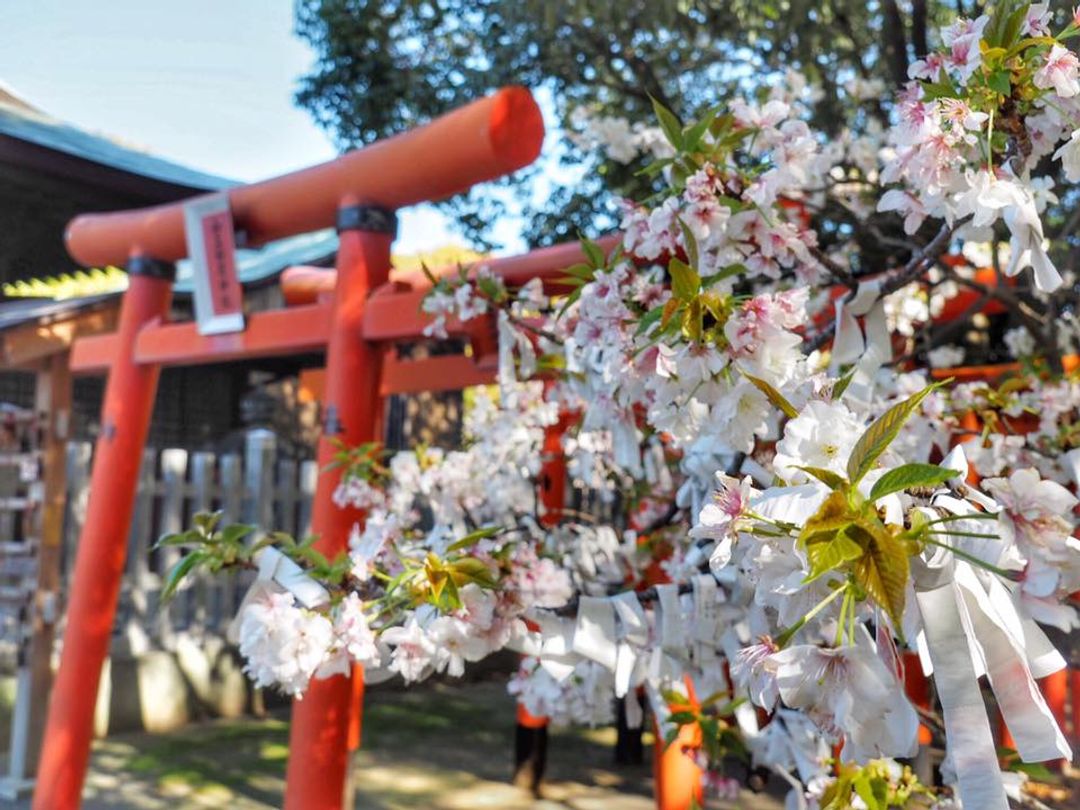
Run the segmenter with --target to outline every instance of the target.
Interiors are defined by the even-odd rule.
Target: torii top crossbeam
[[[541,113],[527,89],[511,87],[454,111],[426,125],[316,166],[228,191],[233,221],[249,246],[333,226],[342,205],[372,205],[392,211],[426,201],[439,200],[532,163],[540,153],[544,131]],[[172,262],[187,256],[182,202],[138,210],[78,216],[69,226],[65,237],[69,253],[84,266],[125,265],[133,254],[145,254],[159,261]]]

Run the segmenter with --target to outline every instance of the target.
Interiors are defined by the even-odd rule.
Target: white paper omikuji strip
[[[266,547],[257,554],[258,577],[264,580],[273,581],[291,593],[305,608],[312,609],[327,604],[330,599],[329,594],[323,586],[306,574],[302,568],[279,551],[271,547]]]
[[[666,650],[680,650],[685,647],[685,636],[678,585],[673,583],[666,583],[655,586],[657,597],[657,624],[660,648]]]
[[[935,683],[942,708],[948,743],[958,778],[960,798],[964,806],[986,810],[1008,810],[1009,806],[1002,780],[992,733],[973,665],[954,584],[948,582],[940,587],[916,593],[916,599],[922,618],[929,652],[935,672]]]
[[[597,597],[581,596],[579,602],[578,613],[573,642],[573,650],[582,656],[598,663],[613,672],[616,668],[617,658],[615,607],[607,597]]]
[[[957,587],[966,607],[972,633],[977,640],[983,654],[989,679],[1001,713],[1014,739],[1017,751],[1025,762],[1041,762],[1059,758],[1071,759],[1072,752],[1029,669],[1021,642],[1010,634],[997,615],[989,598],[971,567],[964,563],[957,565]]]
[[[635,684],[634,679],[635,671],[641,669],[637,666],[639,653],[648,644],[648,628],[646,616],[639,600],[633,592],[625,591],[610,598],[611,602],[615,610],[618,621],[618,637],[617,660],[615,670],[615,697],[624,697]],[[630,703],[636,703],[636,697],[627,702],[628,724],[629,722]]]

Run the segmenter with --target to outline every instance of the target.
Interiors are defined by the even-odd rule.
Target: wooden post
[[[34,533],[39,538],[37,582],[31,617],[31,637],[29,655],[30,685],[30,719],[27,752],[27,774],[36,772],[52,680],[51,661],[61,588],[61,561],[66,490],[66,446],[71,420],[72,383],[68,363],[68,352],[50,356],[36,376],[35,407],[39,418],[42,496]]]

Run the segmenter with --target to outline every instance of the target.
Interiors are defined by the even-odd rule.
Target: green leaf
[[[656,99],[650,96],[654,112],[657,118],[661,128],[670,144],[677,150],[681,151],[683,147],[682,126],[677,117],[667,108]]]
[[[1011,15],[1009,15],[1005,23],[1000,43],[997,43],[1002,47],[1009,48],[1018,41],[1022,27],[1026,19],[1027,14],[1030,7],[1030,2],[1022,2],[1015,9]]]
[[[193,516],[193,523],[198,530],[207,535],[213,532],[215,527],[222,517],[223,512],[219,510],[212,512],[200,511]]]
[[[295,557],[306,561],[313,566],[321,569],[325,569],[329,567],[330,563],[326,556],[312,546],[308,545],[301,545],[295,553]]]
[[[798,412],[790,402],[776,389],[766,381],[743,372],[743,376],[765,394],[769,401],[789,418],[797,418]]]
[[[1043,763],[1025,763],[1022,761],[1018,760],[1008,765],[1005,770],[1025,773],[1033,780],[1045,782],[1052,782],[1055,778],[1054,774]]]
[[[808,544],[806,548],[807,557],[810,564],[810,571],[803,582],[809,583],[849,562],[856,560],[863,556],[864,550],[859,544],[848,536],[843,529],[834,533],[830,539],[825,539]]]
[[[849,457],[847,467],[849,481],[854,486],[872,469],[877,460],[896,437],[903,426],[915,412],[926,397],[944,383],[936,383],[930,385],[903,401],[891,407],[874,422],[867,429],[858,440]]]
[[[599,269],[605,267],[606,261],[602,248],[593,241],[586,239],[581,239],[581,246],[584,253],[594,269]]]
[[[886,786],[879,780],[874,780],[867,771],[863,769],[853,780],[852,785],[856,793],[866,806],[868,810],[887,810],[885,791]]]
[[[906,588],[910,573],[910,561],[906,544],[874,518],[861,520],[848,529],[853,538],[864,546],[866,552],[854,565],[854,574],[857,582],[891,619],[894,631],[902,636],[902,620],[906,595]]]
[[[668,718],[669,722],[679,725],[684,725],[696,722],[697,720],[697,714],[691,711],[678,711],[671,714]]]
[[[639,321],[634,334],[638,336],[646,333],[652,325],[659,323],[664,312],[664,305],[660,305],[653,308],[643,315]]]
[[[683,132],[683,149],[689,153],[697,149],[703,136],[710,128],[718,113],[719,108],[715,107],[707,111],[702,118],[695,123],[685,128]]]
[[[447,547],[447,552],[453,552],[467,548],[473,545],[480,540],[495,536],[504,530],[502,527],[494,526],[496,527],[487,527],[476,530],[466,535]]]
[[[205,536],[197,530],[192,529],[179,533],[166,534],[161,536],[153,545],[152,550],[156,550],[160,548],[190,545],[198,545],[204,542]]]
[[[498,583],[495,579],[487,563],[475,557],[466,557],[446,565],[446,569],[451,573],[451,577],[458,584],[475,583],[485,588],[492,589],[497,587]]]
[[[683,238],[690,267],[696,272],[699,267],[699,252],[696,238],[693,233],[681,218],[677,218]]]
[[[1017,36],[1013,34],[1011,40],[1007,38],[1014,25],[1015,18],[1019,16],[1021,23],[1026,14],[1030,4],[1029,0],[998,0],[994,4],[993,13],[989,24],[984,32],[984,39],[990,47],[1009,47]],[[1017,31],[1019,30],[1019,24],[1015,24]]]
[[[669,262],[669,271],[672,281],[672,289],[676,298],[682,301],[689,301],[695,297],[701,288],[701,280],[698,272],[676,257]]]
[[[870,500],[876,500],[886,495],[913,487],[934,487],[957,476],[959,471],[944,468],[934,464],[910,463],[895,468],[884,474],[874,485],[870,493]]]
[[[173,597],[187,575],[193,571],[196,567],[207,559],[207,555],[204,551],[198,550],[186,555],[173,566],[168,575],[160,596],[161,603],[167,602]]]
[[[663,698],[665,703],[670,706],[687,704],[687,696],[677,690],[664,688],[660,690],[661,695]]]
[[[689,301],[683,313],[681,327],[683,335],[690,341],[697,342],[701,340],[702,336],[702,303],[699,298],[695,297]]]
[[[857,516],[853,511],[845,493],[833,491],[824,501],[815,514],[806,521],[799,535],[799,543],[804,545],[817,539],[819,535],[831,535],[850,524]]]
[[[563,269],[568,275],[586,282],[594,280],[595,274],[595,269],[584,263],[578,263]]]
[[[741,273],[747,272],[747,267],[742,264],[733,264],[717,272],[702,278],[702,286],[707,289],[718,282],[737,275]]]
[[[836,490],[846,487],[847,483],[846,479],[836,473],[826,469],[817,467],[795,465],[795,467],[811,475],[834,490]]]
[[[839,401],[849,386],[853,379],[857,368],[853,367],[834,383],[831,393],[831,397],[832,401]]]
[[[243,538],[255,531],[257,527],[252,525],[240,524],[231,524],[221,530],[219,537],[221,543],[228,544],[238,542]]]
[[[661,329],[666,329],[669,323],[681,305],[677,298],[670,298],[663,306],[661,310]]]
[[[1004,96],[1008,96],[1012,93],[1011,82],[1011,74],[1009,70],[1005,69],[1001,69],[993,72],[987,76],[986,80],[989,87],[996,92]]]
[[[636,172],[634,176],[639,176],[652,177],[660,174],[665,168],[673,163],[673,158],[664,158],[655,161],[642,169]]]

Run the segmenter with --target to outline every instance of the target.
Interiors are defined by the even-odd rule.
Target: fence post
[[[247,432],[245,439],[244,472],[244,520],[257,526],[262,531],[275,531],[274,518],[274,498],[273,475],[274,460],[276,455],[277,439],[274,433],[265,429],[254,429]]]
[[[142,630],[148,635],[153,635],[155,621],[149,600],[151,591],[160,585],[160,580],[151,570],[150,548],[153,540],[155,498],[157,491],[157,451],[148,447],[143,451],[138,480],[138,486],[129,540],[130,552],[127,566],[128,594],[134,614]]]
[[[191,490],[190,513],[212,512],[214,496],[214,454],[209,452],[196,452],[191,455]],[[195,579],[193,586],[195,596],[192,619],[192,627],[205,631],[211,621],[216,624],[218,618],[217,609],[220,603],[221,584],[216,577],[210,578],[201,570]]]
[[[243,473],[240,455],[232,453],[222,456],[219,461],[222,519],[226,524],[244,521],[244,488]],[[240,578],[236,573],[227,576],[221,583],[221,612],[219,630],[227,627],[238,608],[242,596]]]
[[[84,526],[89,488],[89,476],[92,454],[92,445],[87,442],[69,442],[67,446],[66,459],[67,494],[64,521],[64,532],[62,554],[63,583],[65,592],[69,590],[74,558],[78,540]]]
[[[161,473],[161,507],[159,529],[161,535],[183,532],[187,516],[184,510],[186,476],[188,456],[187,451],[179,448],[169,448],[161,451],[160,469]],[[190,594],[185,583],[184,593],[177,593],[171,604],[165,604],[160,599],[160,589],[157,609],[158,637],[165,649],[172,649],[175,642],[175,623],[187,623]],[[163,588],[169,572],[181,557],[177,547],[167,546],[158,550],[157,567],[159,580]]]
[[[72,382],[68,366],[69,354],[65,352],[51,357],[46,368],[38,373],[36,385],[36,407],[38,414],[40,434],[42,504],[37,523],[39,546],[39,561],[37,587],[31,620],[33,631],[30,652],[30,729],[26,748],[28,773],[35,772],[45,721],[45,713],[53,679],[51,663],[62,590],[63,528],[67,483],[67,443],[71,420]]]
[[[298,494],[297,485],[297,463],[290,459],[282,459],[277,462],[277,477],[275,489],[275,500],[277,504],[277,528],[294,536],[298,533],[296,522]]]
[[[297,531],[299,536],[305,536],[311,532],[311,511],[317,484],[319,466],[317,461],[309,460],[302,463],[300,470],[299,490],[300,496],[300,502]]]

